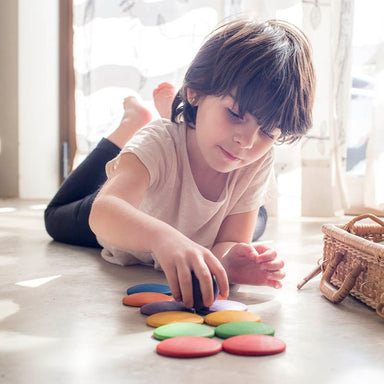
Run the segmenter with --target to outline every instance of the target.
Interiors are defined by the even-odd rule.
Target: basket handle
[[[364,269],[360,264],[356,264],[354,268],[347,274],[340,288],[338,289],[331,285],[330,281],[333,274],[337,266],[344,258],[344,254],[340,252],[336,252],[335,255],[330,262],[329,262],[320,282],[320,289],[327,299],[334,303],[340,303],[349,293],[355,284],[356,280],[359,275]]]
[[[377,305],[376,309],[376,313],[381,317],[384,319],[384,293],[381,297],[381,302]]]
[[[363,214],[353,218],[353,219],[344,226],[344,230],[351,232],[351,231],[353,227],[356,222],[364,219],[369,218],[374,221],[380,225],[384,227],[384,221],[383,221],[376,216],[372,214],[366,213],[368,214]]]

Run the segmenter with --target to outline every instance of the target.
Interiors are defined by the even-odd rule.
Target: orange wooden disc
[[[207,324],[215,326],[219,326],[219,325],[231,322],[244,321],[260,322],[261,320],[260,316],[251,312],[244,311],[238,310],[225,310],[223,311],[219,311],[208,314],[204,319]]]
[[[173,301],[175,300],[171,297],[165,294],[154,292],[141,292],[139,293],[135,293],[124,297],[122,301],[124,305],[131,306],[140,307],[146,304],[147,304],[160,301]]]
[[[154,314],[150,316],[146,319],[147,324],[151,326],[156,328],[167,324],[176,323],[191,323],[202,324],[204,321],[203,317],[193,313],[182,311],[170,311],[166,312],[162,312]]]

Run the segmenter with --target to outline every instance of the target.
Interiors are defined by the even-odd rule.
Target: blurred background
[[[384,167],[384,26],[382,19],[384,4],[381,0],[86,0],[0,0],[0,29],[3,37],[0,43],[0,198],[49,199],[69,172],[91,151],[100,138],[116,127],[122,116],[122,100],[128,95],[136,95],[156,114],[152,100],[152,91],[160,82],[167,81],[179,87],[187,67],[208,33],[227,17],[252,16],[261,21],[274,18],[290,21],[303,29],[311,40],[318,79],[313,129],[299,144],[278,146],[276,168],[280,197],[267,207],[270,214],[277,216],[333,216],[369,212],[384,215],[384,184],[382,174]]]

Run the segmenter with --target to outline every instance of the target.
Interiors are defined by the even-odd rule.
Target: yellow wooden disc
[[[247,311],[235,310],[225,310],[223,311],[219,311],[208,314],[204,319],[205,323],[215,326],[219,326],[219,325],[231,322],[239,321],[243,321],[260,322],[261,320],[260,316],[256,314]]]
[[[202,317],[196,314],[182,311],[169,311],[167,312],[162,312],[154,314],[148,317],[146,321],[148,325],[156,328],[167,324],[174,323],[194,323],[201,324],[205,321]]]

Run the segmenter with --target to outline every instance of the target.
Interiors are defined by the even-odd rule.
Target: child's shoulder
[[[138,131],[135,135],[133,139],[137,137],[141,137],[152,136],[165,139],[168,138],[177,138],[182,135],[183,131],[183,127],[178,124],[173,122],[168,119],[161,118],[152,121]]]
[[[174,123],[167,119],[157,119],[159,120],[154,120],[139,130],[125,146],[122,150],[122,152],[130,152],[139,153],[143,152],[160,153],[167,153],[167,156],[171,156],[171,153],[176,153],[181,143],[185,141],[185,129],[178,124]]]

